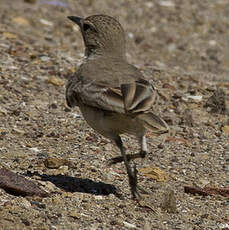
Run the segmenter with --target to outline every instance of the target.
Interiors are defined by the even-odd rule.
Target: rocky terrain
[[[0,229],[7,230],[37,229],[41,230],[108,229],[157,229],[204,230],[229,229],[229,118],[229,2],[225,0],[189,0],[185,1],[177,0],[122,0],[118,1],[86,0],[20,0],[14,1],[0,0],[0,186]],[[68,15],[87,16],[102,13],[110,15],[118,19],[125,29],[128,44],[127,55],[128,61],[137,66],[152,83],[158,91],[158,101],[154,108],[155,113],[161,115],[169,124],[171,131],[168,136],[157,137],[148,132],[147,137],[150,152],[146,158],[135,160],[138,170],[139,184],[149,192],[139,203],[131,199],[125,167],[122,163],[110,166],[109,159],[120,155],[119,150],[108,140],[95,133],[85,122],[77,108],[69,110],[65,101],[65,86],[68,76],[77,69],[84,55],[83,42],[78,28],[66,18]],[[129,153],[135,153],[139,150],[137,142],[133,137],[122,136]]]

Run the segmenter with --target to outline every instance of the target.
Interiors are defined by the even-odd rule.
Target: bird
[[[126,42],[124,29],[119,22],[115,18],[108,15],[98,14],[84,18],[76,16],[67,16],[70,20],[77,24],[81,32],[85,47],[85,56],[81,64],[73,75],[68,80],[66,86],[66,102],[69,107],[78,106],[86,122],[98,133],[114,142],[121,152],[121,156],[111,159],[111,163],[116,163],[124,161],[128,177],[131,194],[133,199],[141,198],[141,194],[144,190],[137,184],[137,174],[136,163],[132,168],[129,161],[138,158],[144,158],[148,152],[146,137],[146,132],[150,131],[156,134],[163,134],[169,132],[169,127],[164,120],[152,112],[152,108],[155,104],[155,99],[157,94],[154,87],[143,75],[138,68],[128,62],[126,56]],[[134,136],[138,139],[140,146],[140,152],[136,154],[127,154],[121,138],[120,134],[128,134]]]

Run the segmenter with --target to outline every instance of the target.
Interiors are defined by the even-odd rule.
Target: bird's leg
[[[126,154],[127,161],[128,161],[139,158],[145,158],[145,157],[148,152],[147,146],[146,139],[145,135],[139,137],[139,142],[141,146],[141,149],[139,153],[133,154]],[[124,162],[124,158],[121,156],[122,157],[117,157],[110,159],[108,164],[110,165],[122,162],[123,160]]]
[[[140,198],[140,195],[137,190],[137,173],[136,164],[133,169],[133,171],[131,168],[128,161],[120,136],[118,136],[118,137],[115,141],[115,142],[119,148],[121,152],[123,160],[125,164],[128,176],[129,182],[130,187],[133,199],[135,199],[137,194]]]
[[[139,137],[139,142],[141,146],[141,151],[140,149],[139,155],[142,157],[140,158],[145,158],[145,157],[148,152],[147,143],[146,144],[146,139],[145,135],[143,135]]]

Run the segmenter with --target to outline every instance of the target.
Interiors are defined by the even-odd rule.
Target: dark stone
[[[0,171],[0,187],[6,191],[8,193],[17,196],[32,196],[36,195],[37,196],[44,197],[48,196],[48,193],[39,188],[40,187],[33,182],[25,178],[24,176],[18,175],[5,168],[1,168]]]

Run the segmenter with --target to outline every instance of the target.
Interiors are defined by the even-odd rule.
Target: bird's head
[[[117,20],[110,16],[104,15],[93,15],[86,18],[82,18],[74,16],[68,16],[68,18],[77,24],[80,28],[84,41],[86,50],[85,52],[88,57],[92,54],[104,55],[109,55],[123,57],[125,56],[125,36],[124,31],[121,25]]]

